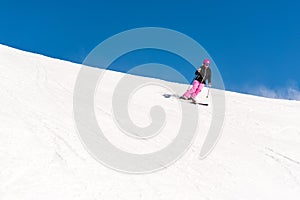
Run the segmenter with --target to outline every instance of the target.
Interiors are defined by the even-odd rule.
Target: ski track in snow
[[[8,200],[73,199],[71,200],[104,199],[114,200],[121,199],[161,200],[238,199],[299,199],[300,193],[300,102],[294,101],[270,99],[231,92],[226,91],[226,112],[222,135],[213,152],[204,160],[199,159],[199,153],[208,129],[212,113],[211,106],[206,107],[190,104],[199,110],[199,123],[198,134],[191,147],[184,156],[171,166],[155,173],[139,175],[133,175],[117,172],[98,163],[85,149],[81,143],[73,119],[73,89],[81,65],[76,64],[18,50],[0,45],[0,121],[0,200]],[[170,124],[177,115],[175,98],[163,98],[164,91],[159,91],[153,96],[144,96],[145,102],[141,103],[135,102],[131,106],[130,112],[137,123],[147,124],[149,119],[144,114],[151,105],[161,101],[170,116]],[[100,98],[98,92],[94,98],[102,101],[96,101],[95,110],[98,119],[108,126],[103,127],[107,133],[113,133],[117,128],[111,125],[112,121],[111,99],[107,98]],[[131,143],[132,139],[115,141],[116,145],[131,151],[135,144]],[[110,71],[106,75],[114,80],[122,74]],[[163,134],[160,139],[163,144],[167,144],[171,139]],[[102,92],[107,92],[114,89],[108,83]],[[153,148],[159,148],[160,144],[153,140]],[[186,89],[186,85],[182,85],[182,93]],[[115,136],[108,135],[112,141]],[[140,146],[146,144],[145,140]],[[146,148],[139,150],[152,150]]]

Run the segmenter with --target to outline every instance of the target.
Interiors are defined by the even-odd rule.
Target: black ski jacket
[[[201,83],[206,84],[206,80],[208,80],[208,83],[211,84],[211,75],[212,75],[210,67],[201,66],[200,69],[200,74],[197,69],[196,71],[195,74],[196,75],[195,80],[197,80]]]

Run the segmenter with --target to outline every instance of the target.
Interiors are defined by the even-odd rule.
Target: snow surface
[[[77,133],[73,116],[73,91],[77,75],[82,65],[80,65],[18,50],[0,44],[0,199],[5,200],[13,200],[69,199],[76,200],[101,199],[110,200],[123,199],[159,200],[242,199],[300,199],[300,102],[294,101],[269,99],[226,91],[226,115],[223,128],[222,136],[211,154],[204,160],[199,160],[199,153],[210,122],[211,106],[193,106],[200,110],[198,135],[191,147],[183,157],[166,169],[153,173],[136,175],[117,172],[97,162],[84,148]],[[154,151],[169,143],[175,136],[171,133],[176,132],[180,110],[176,99],[162,97],[165,91],[158,87],[151,88],[146,92],[138,91],[129,103],[130,116],[137,125],[142,126],[149,124],[149,119],[146,114],[151,106],[158,103],[164,107],[168,118],[165,128],[169,134],[155,138],[147,145],[118,134],[118,129],[111,117],[112,113],[110,96],[103,98],[103,94],[113,89],[114,85],[111,80],[117,80],[123,73],[107,71],[106,87],[95,94],[95,112],[99,121],[105,122],[103,129],[116,134],[105,134],[119,148],[128,151],[143,153]],[[188,87],[182,84],[182,92]],[[132,75],[132,79],[141,78]]]

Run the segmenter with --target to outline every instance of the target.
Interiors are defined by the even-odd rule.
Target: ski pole
[[[209,87],[208,90],[206,98],[208,98],[209,92],[211,87]]]

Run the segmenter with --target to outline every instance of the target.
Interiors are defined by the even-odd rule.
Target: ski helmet
[[[203,62],[204,65],[209,65],[210,64],[210,60],[208,59],[204,59]]]

